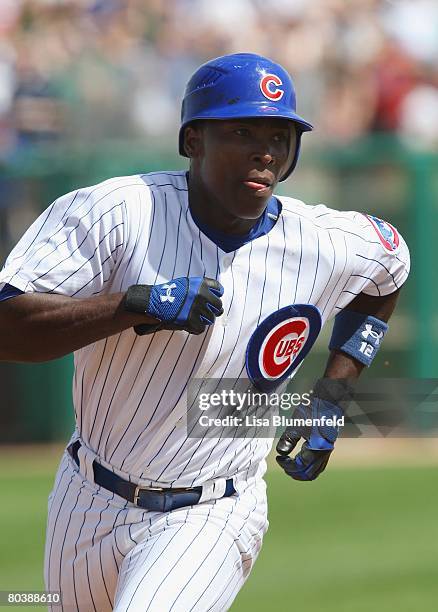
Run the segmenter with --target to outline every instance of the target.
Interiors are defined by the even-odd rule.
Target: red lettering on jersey
[[[309,328],[309,323],[305,320],[296,319],[287,321],[274,328],[265,340],[261,349],[259,361],[262,373],[268,378],[273,379],[277,378],[283,374],[289,367],[303,347],[308,336]]]

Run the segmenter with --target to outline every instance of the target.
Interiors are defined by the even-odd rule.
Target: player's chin
[[[240,213],[238,216],[242,218],[253,219],[260,217],[266,207],[269,200],[273,194],[273,190],[271,186],[267,186],[262,189],[249,189],[244,187],[240,192],[237,205]]]
[[[267,205],[267,201],[261,201],[261,200],[256,203],[240,203],[240,205],[235,208],[233,212],[235,216],[241,219],[250,220],[256,220],[261,217],[265,210]]]

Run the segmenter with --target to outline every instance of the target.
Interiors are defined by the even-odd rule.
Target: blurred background
[[[438,237],[438,2],[432,0],[174,0],[0,0],[0,264],[34,218],[58,196],[73,189],[118,175],[186,167],[187,162],[176,154],[180,104],[186,80],[202,62],[225,53],[246,51],[264,54],[283,64],[294,76],[300,114],[315,125],[315,131],[305,136],[299,166],[290,179],[281,185],[281,193],[340,209],[368,212],[390,220],[403,233],[411,250],[412,270],[382,350],[366,378],[381,377],[438,378],[438,282],[435,250]],[[438,536],[432,510],[438,499],[426,484],[437,479],[438,454],[433,429],[437,407],[429,403],[429,414],[422,414],[423,440],[341,440],[332,470],[310,487],[288,482],[274,467],[267,472],[271,495],[271,529],[256,569],[233,609],[258,611],[276,603],[288,610],[307,602],[307,611],[436,610],[436,545],[430,546],[431,532]],[[46,499],[62,446],[73,427],[71,399],[72,358],[67,358],[37,365],[0,364],[0,481],[3,499],[0,508],[0,588],[42,588],[41,571]],[[330,330],[324,332],[299,374],[311,378],[321,374]],[[325,542],[330,545],[329,559],[315,560]],[[285,608],[284,597],[295,591]],[[20,537],[10,539],[12,527]]]

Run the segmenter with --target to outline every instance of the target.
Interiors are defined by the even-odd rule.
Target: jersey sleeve
[[[57,293],[74,297],[85,297],[102,292],[123,249],[124,203],[120,195],[109,181],[96,186],[79,190],[61,197],[45,210],[28,229],[8,257],[0,274],[0,290],[6,283],[24,292],[34,292]]]
[[[356,255],[356,277],[364,281],[360,292],[375,296],[383,296],[394,292],[402,286],[408,276],[410,268],[410,256],[407,244],[396,228],[387,221],[372,215],[361,214],[357,222],[360,226],[361,234],[364,239],[357,250]]]

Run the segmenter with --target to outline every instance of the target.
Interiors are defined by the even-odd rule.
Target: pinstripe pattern
[[[371,224],[361,213],[333,211],[322,205],[310,206],[292,198],[280,197],[281,213],[272,230],[227,254],[197,227],[188,205],[188,191],[185,172],[166,172],[117,178],[62,196],[33,223],[11,254],[0,274],[0,289],[6,282],[23,291],[55,292],[78,298],[126,290],[132,284],[158,284],[180,276],[207,276],[218,279],[224,287],[224,315],[200,337],[170,330],[141,337],[130,329],[76,351],[73,391],[77,430],[85,446],[94,451],[103,465],[131,482],[152,486],[175,487],[196,486],[212,479],[233,477],[239,495],[164,514],[145,512],[94,485],[74,469],[71,459],[64,456],[50,502],[46,556],[46,583],[53,591],[60,587],[67,596],[65,609],[93,611],[120,610],[227,610],[245,580],[256,557],[266,525],[265,500],[262,480],[271,439],[188,439],[184,423],[187,411],[196,409],[187,403],[187,389],[191,378],[223,380],[245,378],[245,353],[247,341],[258,324],[272,312],[292,303],[312,303],[320,309],[324,324],[361,292],[384,296],[401,286],[408,274],[409,254],[402,238],[396,254],[384,251]]]
[[[63,606],[53,606],[53,610],[89,612],[93,610],[104,612],[114,609],[119,612],[143,610],[185,612],[192,610],[202,611],[209,609],[222,612],[227,609],[247,577],[257,557],[267,525],[265,489],[263,482],[242,490],[240,495],[166,513],[150,512],[139,509],[85,480],[66,453],[61,463],[49,507],[45,567],[46,588],[62,591]]]
[[[174,172],[113,179],[58,199],[51,217],[44,214],[30,235],[34,247],[28,250],[25,239],[17,246],[17,253],[25,252],[29,267],[13,253],[0,277],[5,282],[18,277],[37,290],[56,290],[79,297],[100,292],[123,291],[131,284],[164,282],[176,276],[207,275],[219,279],[225,288],[224,303],[226,316],[201,336],[190,336],[182,332],[164,332],[139,338],[131,329],[79,350],[75,355],[74,401],[78,428],[85,443],[122,476],[158,486],[194,486],[215,476],[229,477],[237,468],[242,474],[255,472],[268,449],[264,440],[234,440],[187,442],[183,428],[175,427],[185,409],[186,388],[191,377],[232,378],[244,375],[244,356],[247,340],[258,323],[273,311],[291,303],[313,303],[321,309],[324,323],[362,291],[375,295],[384,295],[396,289],[406,279],[407,269],[400,261],[408,259],[404,241],[396,257],[383,250],[370,223],[360,213],[332,211],[321,205],[312,207],[291,198],[281,198],[281,218],[267,235],[261,236],[232,253],[225,253],[197,228],[189,211],[185,173]],[[81,223],[80,244],[83,239],[94,241],[89,250],[83,248],[72,250],[69,267],[60,246],[80,219]],[[42,269],[43,237],[56,234],[50,256],[60,258]]]

